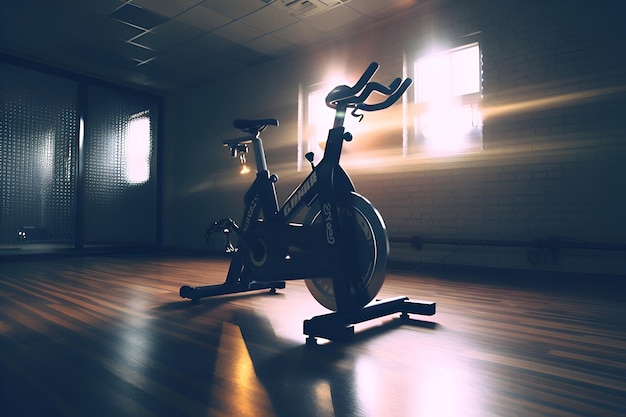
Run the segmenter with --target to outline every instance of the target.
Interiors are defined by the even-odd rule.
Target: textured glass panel
[[[77,127],[77,86],[76,82],[0,62],[0,188],[2,195],[0,210],[0,247],[17,246],[33,243],[73,244],[75,239],[76,212],[75,207],[76,176],[75,172]]]
[[[156,244],[156,197],[154,121],[158,105],[155,100],[139,97],[115,90],[110,90],[99,87],[89,87],[88,107],[84,145],[85,169],[85,243],[90,244]]]

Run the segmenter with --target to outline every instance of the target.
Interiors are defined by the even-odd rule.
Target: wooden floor
[[[128,256],[0,262],[0,416],[110,416],[272,416],[289,417],[312,416],[482,416],[626,416],[626,307],[623,288],[559,280],[558,285],[516,277],[390,271],[380,296],[404,295],[437,301],[438,314],[405,322],[390,316],[359,327],[353,342],[306,346],[302,330],[302,320],[327,312],[312,299],[302,281],[289,282],[276,296],[265,292],[206,299],[195,304],[178,298],[179,286],[222,282],[228,265],[224,260],[172,257],[167,258]]]

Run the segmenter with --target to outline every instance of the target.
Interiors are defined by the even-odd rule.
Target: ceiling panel
[[[272,35],[279,39],[301,45],[308,45],[323,37],[324,32],[314,28],[305,22],[303,21],[299,21],[291,25],[273,32]]]
[[[133,0],[133,3],[162,15],[170,18],[178,15],[200,3],[203,0]],[[85,3],[88,3],[90,0]]]
[[[150,49],[157,52],[164,52],[173,48],[174,48],[177,42],[170,38],[151,31],[146,31],[137,36],[132,38],[128,41],[131,43],[137,44]]]
[[[115,52],[132,60],[138,62],[142,62],[150,59],[154,59],[158,54],[158,53],[152,50],[130,42],[123,42],[120,47],[115,49]]]
[[[182,44],[198,37],[205,33],[203,30],[176,19],[172,19],[152,29],[151,32],[161,35]]]
[[[111,17],[124,23],[147,30],[155,27],[165,22],[168,18],[149,9],[144,8],[132,3],[126,3],[110,14]]]
[[[150,10],[136,5],[132,3],[126,3],[109,15],[114,19],[118,20],[121,22],[143,29],[150,29],[163,23],[168,19],[164,16]]]
[[[263,36],[264,32],[239,21],[233,21],[228,24],[212,32],[212,33],[216,35],[238,43],[245,43],[259,37]]]
[[[298,19],[280,10],[270,7],[265,7],[240,19],[244,23],[263,31],[266,33],[270,33],[277,30],[285,27],[298,21]]]
[[[417,4],[417,0],[354,0],[350,3],[349,7],[367,16],[379,19],[390,15],[396,12],[400,11],[408,6]]]
[[[306,20],[307,24],[323,32],[334,30],[343,27],[354,27],[357,22],[363,27],[365,27],[369,24],[373,23],[373,20],[348,7],[336,7],[325,13],[315,15]]]
[[[198,55],[205,55],[209,53],[219,52],[233,47],[239,44],[234,42],[210,33],[207,33],[184,45],[186,48],[193,51]]]
[[[63,1],[58,0],[54,2],[60,7],[58,8],[64,10],[70,9],[72,5],[79,8],[83,9],[87,9],[96,12],[100,14],[108,14],[112,12],[119,7],[126,3],[126,0],[87,0],[89,1],[81,0],[66,0],[67,6],[63,6]]]
[[[248,66],[256,64],[260,64],[269,60],[267,56],[246,46],[240,45],[235,45],[216,54],[209,55],[212,57],[219,57],[225,59],[227,59],[232,62]]]
[[[292,4],[284,0],[0,0],[0,52],[54,65],[97,77],[163,92],[183,90],[202,81],[207,82],[217,76],[231,73],[296,52],[316,42],[330,41],[364,28],[376,21],[417,6],[419,0],[305,0]]]
[[[246,43],[246,46],[256,51],[266,55],[273,56],[280,56],[289,51],[289,49],[294,45],[283,40],[277,38],[270,34],[258,38]]]
[[[177,17],[177,20],[187,23],[204,31],[212,31],[232,21],[232,19],[219,13],[205,7],[196,6],[190,9],[189,9]]]
[[[265,6],[264,2],[260,0],[209,0],[211,1],[206,1],[201,4],[203,7],[207,7],[233,19],[238,19],[260,9]],[[152,0],[145,0],[150,1]]]
[[[88,46],[89,44],[100,45],[106,45],[117,44],[126,41],[146,32],[142,29],[138,28],[103,15],[89,23],[89,29],[82,30],[79,36],[73,36],[74,42],[82,43]]]
[[[244,64],[237,63],[227,59],[220,55],[213,54],[192,58],[191,60],[188,56],[177,55],[168,57],[160,57],[149,63],[144,66],[147,73],[158,78],[163,77],[174,79],[184,78],[188,84],[196,84],[213,76],[231,71],[238,71],[246,67]]]

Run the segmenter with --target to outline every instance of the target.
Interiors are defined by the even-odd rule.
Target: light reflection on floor
[[[357,339],[354,344],[342,345],[330,343],[312,348],[293,344],[287,338],[282,345],[268,347],[272,352],[259,352],[258,340],[246,340],[246,329],[224,321],[211,396],[223,404],[225,413],[240,416],[283,416],[294,411],[304,415],[395,416],[452,417],[489,414],[480,401],[479,389],[484,386],[472,362],[455,351],[460,347],[438,351],[446,337],[444,328],[435,329],[391,324],[389,328],[385,329],[389,320],[378,321],[379,334]],[[280,331],[275,334],[273,328],[264,330],[273,338],[281,338]],[[273,324],[268,320],[261,325],[257,323],[257,331]],[[434,344],[433,337],[439,341]]]
[[[216,403],[225,405],[224,414],[241,417],[258,417],[275,415],[272,406],[265,389],[256,376],[253,364],[238,326],[224,322],[221,333],[213,385],[210,400],[211,404]],[[228,397],[233,401],[223,401]]]
[[[373,341],[368,345],[367,354],[359,355],[355,361],[355,391],[358,395],[358,400],[367,415],[450,417],[473,415],[487,416],[487,410],[478,402],[480,397],[475,391],[484,385],[470,361],[457,360],[451,351],[438,352],[430,345],[420,346],[420,335],[414,334],[415,342],[398,344],[393,345],[384,341]],[[393,338],[398,338],[401,333],[410,337],[412,331],[400,328],[393,331]]]

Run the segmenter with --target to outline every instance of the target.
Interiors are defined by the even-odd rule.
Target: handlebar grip
[[[412,79],[408,78],[406,79],[398,86],[400,80],[399,78],[393,81],[390,87],[397,86],[397,87],[393,93],[387,93],[376,88],[372,88],[372,91],[379,91],[384,93],[382,94],[389,94],[386,100],[380,103],[372,104],[361,103],[356,105],[356,109],[367,111],[375,111],[384,109],[389,107],[395,103],[404,93],[412,83]],[[387,88],[383,86],[385,90],[389,91]]]
[[[402,78],[397,78],[387,87],[380,83],[376,82],[372,82],[368,83],[362,93],[357,97],[355,97],[355,104],[359,104],[359,102],[364,102],[374,91],[387,96],[392,95],[398,88],[402,82]]]
[[[359,91],[363,89],[379,68],[379,64],[376,62],[372,62],[367,68],[357,82],[351,87],[344,85],[336,87],[327,95],[325,100],[327,105],[330,107],[334,107],[337,102],[356,95]]]

